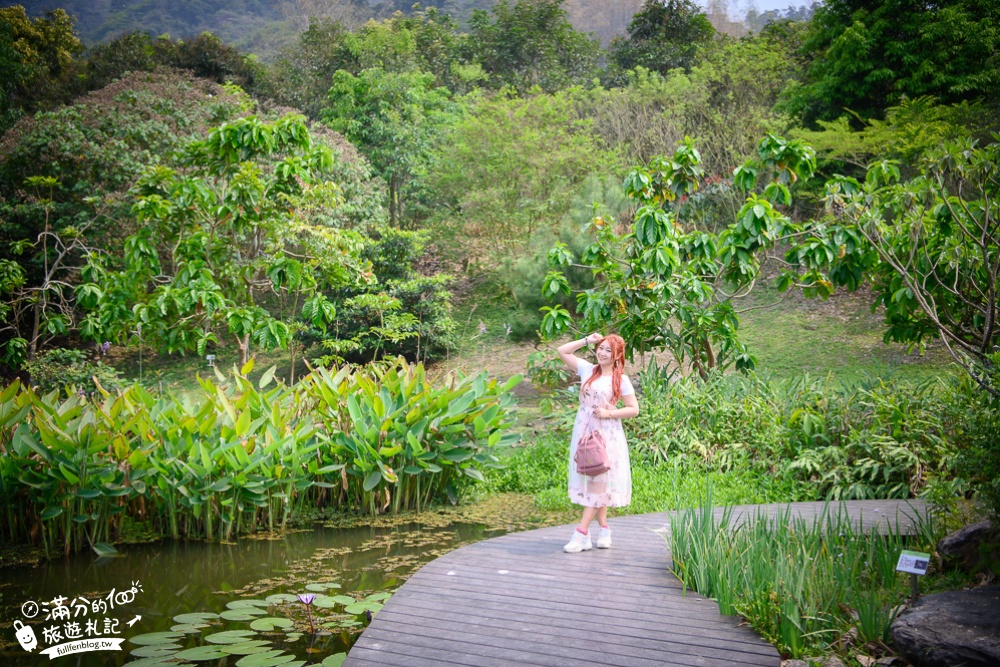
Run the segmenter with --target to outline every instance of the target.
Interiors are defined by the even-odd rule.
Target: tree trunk
[[[245,334],[242,338],[237,336],[236,339],[240,353],[240,364],[241,368],[248,362],[249,358],[250,340],[250,334]]]

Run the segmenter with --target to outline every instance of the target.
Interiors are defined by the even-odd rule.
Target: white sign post
[[[901,552],[897,565],[896,570],[902,572],[909,573],[911,581],[911,601],[915,601],[918,594],[918,576],[925,575],[929,566],[930,558],[930,554],[919,552],[905,550]]]

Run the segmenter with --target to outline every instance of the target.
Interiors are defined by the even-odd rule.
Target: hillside
[[[362,0],[23,0],[22,4],[30,16],[38,16],[59,7],[76,18],[79,34],[86,44],[98,43],[132,30],[142,30],[154,35],[168,34],[176,38],[184,38],[210,30],[224,40],[265,57],[279,46],[289,41],[307,26],[309,17],[322,17],[340,20],[350,27],[358,27],[370,19],[389,16],[396,11],[411,11],[413,3],[408,0],[389,0],[370,2]],[[642,0],[625,0],[610,3],[599,0],[566,0],[565,7],[574,26],[579,30],[596,34],[605,45],[616,35],[623,34],[632,16],[641,5]],[[488,9],[495,0],[431,0],[420,3],[423,7],[436,7],[450,14],[464,25],[476,9]]]

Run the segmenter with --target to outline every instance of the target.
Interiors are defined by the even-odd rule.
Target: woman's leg
[[[599,508],[590,507],[584,507],[583,514],[578,529],[581,533],[587,533],[589,530],[589,526],[599,511]],[[606,508],[600,508],[604,510],[606,516]]]
[[[607,517],[607,506],[602,506],[598,511],[596,515],[600,526],[603,528],[608,528]]]

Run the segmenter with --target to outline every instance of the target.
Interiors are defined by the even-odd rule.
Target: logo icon
[[[29,652],[33,651],[37,646],[37,639],[31,626],[24,625],[20,620],[15,620],[14,625],[17,639],[23,649]]]
[[[39,612],[39,607],[37,603],[33,601],[29,600],[22,605],[22,612],[25,617],[30,618],[34,618]]]

